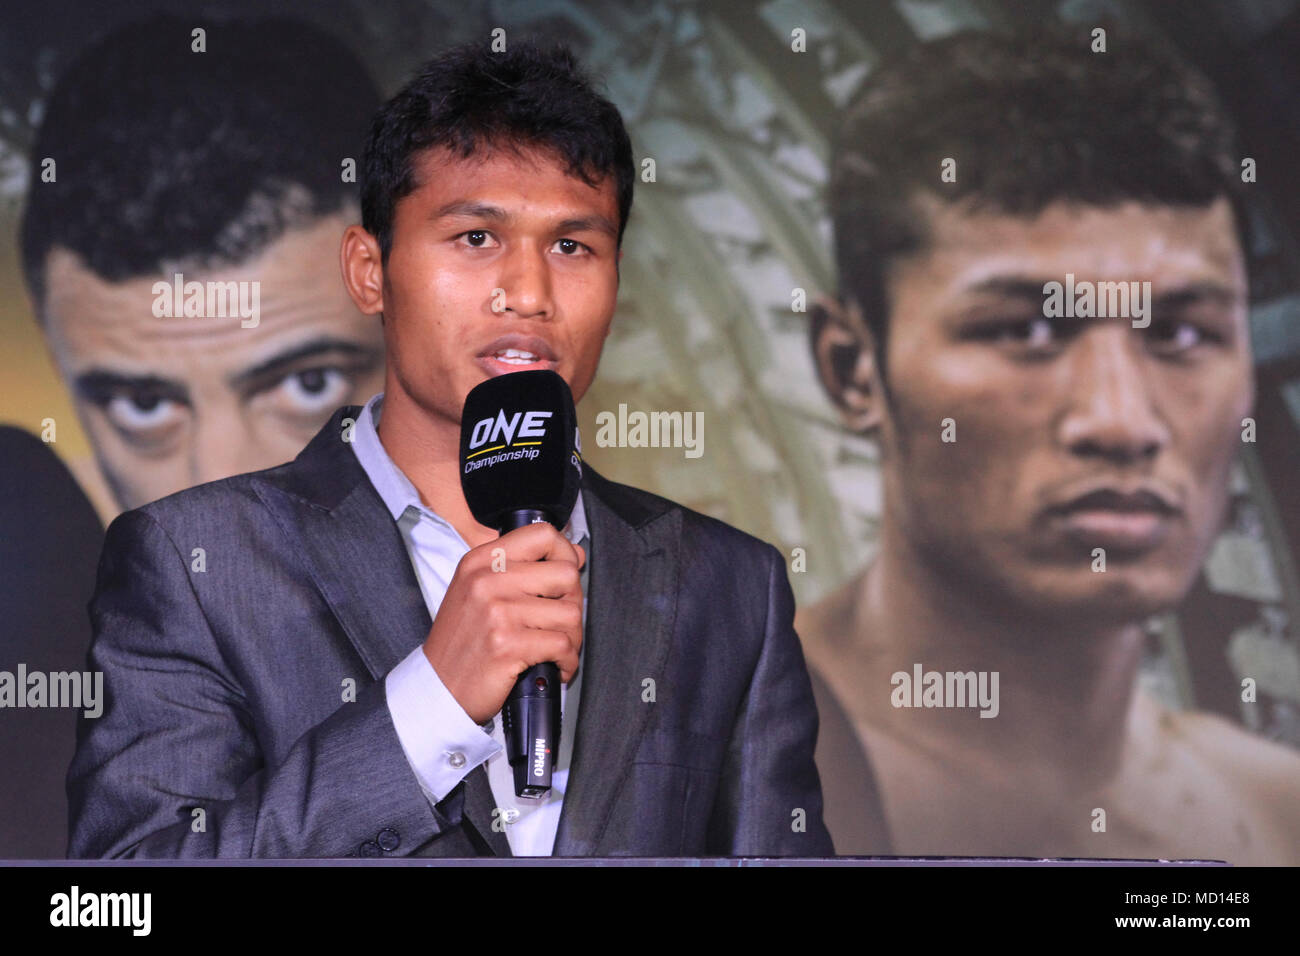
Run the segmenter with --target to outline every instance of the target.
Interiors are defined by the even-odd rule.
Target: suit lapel
[[[260,481],[285,494],[260,494],[300,552],[311,577],[375,680],[380,679],[426,637],[431,621],[401,534],[343,435],[343,419],[359,417],[359,406],[341,408],[292,464],[263,475]]]
[[[400,531],[366,475],[348,441],[343,440],[345,419],[357,420],[362,408],[350,405],[338,411],[292,464],[264,473],[259,480],[267,489],[258,493],[300,552],[313,580],[373,678],[378,681],[425,639],[432,622]],[[465,777],[465,818],[478,823],[476,830],[498,855],[511,855],[505,835],[490,830],[494,802],[485,770],[480,766]]]
[[[642,699],[644,678],[660,679],[664,671],[675,621],[678,586],[681,515],[677,509],[647,507],[644,499],[634,499],[584,466],[583,497],[591,540],[587,625],[584,640],[584,674],[572,762],[553,851],[555,856],[594,855],[654,707]]]

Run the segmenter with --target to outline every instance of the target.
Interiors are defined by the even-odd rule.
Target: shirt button
[[[366,841],[359,846],[358,855],[362,857],[378,857],[382,856],[383,851],[379,844],[373,841]]]
[[[449,764],[454,768],[459,769],[465,765],[466,759],[463,753],[459,752],[454,752],[449,755],[448,760]]]
[[[386,852],[391,852],[397,849],[400,844],[400,838],[398,832],[391,828],[385,828],[378,833],[376,840],[379,847]]]

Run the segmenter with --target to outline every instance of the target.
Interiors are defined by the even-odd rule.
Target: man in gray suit
[[[360,309],[382,320],[388,353],[384,392],[363,407],[342,408],[293,463],[193,488],[123,515],[109,528],[94,602],[93,666],[105,672],[105,712],[83,726],[69,781],[72,856],[237,857],[553,855],[829,855],[813,753],[818,720],[793,621],[793,599],[779,552],[732,528],[584,469],[581,495],[565,533],[537,524],[500,536],[473,520],[460,490],[458,456],[461,409],[468,390],[489,376],[522,369],[553,368],[581,399],[594,376],[615,306],[621,241],[632,201],[633,153],[617,109],[594,92],[567,52],[514,44],[508,54],[461,47],[431,62],[379,113],[364,158],[362,225],[348,228],[340,250],[345,284]],[[553,789],[540,802],[516,798],[502,748],[500,709],[520,670],[553,659],[565,683],[563,733]]]

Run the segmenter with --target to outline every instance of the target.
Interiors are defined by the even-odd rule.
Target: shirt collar
[[[351,444],[359,462],[395,521],[399,520],[411,508],[450,527],[448,522],[424,505],[412,483],[391,459],[381,443],[377,430],[380,419],[384,394],[381,392],[372,397],[365,405],[353,428]],[[580,490],[564,534],[573,543],[579,543],[589,535],[582,495]]]

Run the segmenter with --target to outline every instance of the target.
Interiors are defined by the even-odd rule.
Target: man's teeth
[[[494,353],[494,358],[509,364],[531,364],[537,362],[539,359],[537,355],[530,352],[514,349],[508,349]]]

